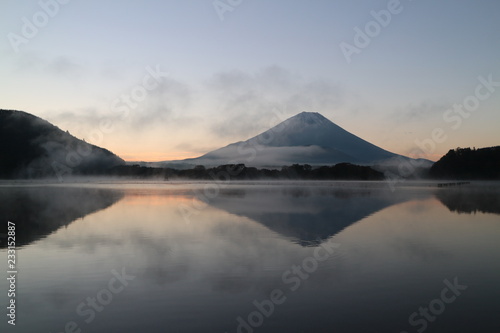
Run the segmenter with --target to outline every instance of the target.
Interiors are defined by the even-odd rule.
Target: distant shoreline
[[[76,186],[87,185],[91,186],[108,185],[158,185],[163,187],[168,186],[176,187],[183,186],[212,184],[217,182],[213,180],[194,180],[190,179],[180,180],[144,180],[120,178],[118,179],[98,179],[95,177],[84,177],[71,179],[64,182],[60,182],[56,179],[21,180],[0,180],[0,187],[33,186]],[[230,186],[296,186],[319,187],[349,187],[380,188],[389,187],[387,180],[374,180],[370,181],[360,180],[306,180],[296,179],[294,180],[229,180],[224,183]],[[426,188],[430,187],[446,189],[454,189],[469,188],[489,186],[500,187],[500,180],[472,180],[467,182],[461,186],[438,186],[441,184],[452,183],[457,183],[457,180],[406,180],[397,184],[395,188],[408,187],[422,187]]]

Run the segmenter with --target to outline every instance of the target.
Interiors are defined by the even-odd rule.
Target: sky
[[[76,136],[110,150],[128,161],[160,161],[195,157],[228,144],[247,139],[302,111],[318,112],[353,134],[394,153],[437,160],[450,149],[458,147],[484,147],[500,145],[500,2],[496,0],[403,0],[375,1],[323,0],[185,0],[142,1],[48,0],[0,0],[0,108],[26,111],[49,121]]]

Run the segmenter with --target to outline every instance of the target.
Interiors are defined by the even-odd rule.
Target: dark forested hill
[[[105,149],[87,143],[75,137],[42,119],[22,111],[0,110],[0,178],[6,179],[17,178],[60,177],[64,175],[78,175],[99,174],[114,166],[121,165],[125,163],[122,159]]]
[[[289,166],[282,166],[281,169],[258,169],[254,167],[248,167],[243,164],[231,164],[208,168],[200,165],[190,169],[155,168],[136,165],[117,166],[109,171],[107,175],[121,177],[144,178],[183,179],[212,180],[216,181],[237,180],[259,180],[257,179],[293,180],[384,180],[384,174],[367,166],[360,166],[347,163],[340,163],[333,166],[322,166],[314,169],[309,165],[302,165],[296,164]]]
[[[500,180],[500,146],[478,149],[464,148],[458,148],[450,151],[432,166],[429,172],[431,177],[436,178],[463,179],[493,179]]]

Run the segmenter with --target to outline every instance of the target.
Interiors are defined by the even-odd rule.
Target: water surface
[[[500,291],[500,191],[496,184],[474,184],[453,188],[438,188],[432,184],[403,185],[392,191],[383,183],[322,182],[267,184],[262,182],[233,184],[219,188],[205,184],[113,184],[0,186],[0,219],[6,233],[7,219],[16,223],[18,273],[16,326],[7,325],[5,317],[0,326],[4,332],[63,332],[71,321],[83,332],[419,332],[499,332]],[[467,287],[456,294],[445,292],[447,299],[456,296],[450,303],[441,300],[447,281]],[[6,243],[2,238],[0,269],[6,273]],[[9,299],[2,291],[0,306],[5,309]],[[431,305],[428,319],[418,311]],[[1,279],[0,290],[8,290],[7,280]]]

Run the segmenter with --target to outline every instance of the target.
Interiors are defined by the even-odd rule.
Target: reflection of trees
[[[500,214],[500,189],[488,189],[490,188],[481,189],[477,188],[473,189],[458,188],[456,189],[443,189],[436,192],[435,195],[450,211],[460,213],[467,213],[469,214],[478,212]]]
[[[39,186],[35,187],[0,187],[0,221],[13,221],[16,225],[16,247],[26,245],[44,237],[60,228],[69,224],[75,220],[89,214],[106,208],[120,200],[124,196],[120,191],[104,189],[49,186]],[[0,238],[0,248],[6,248],[6,238]]]

